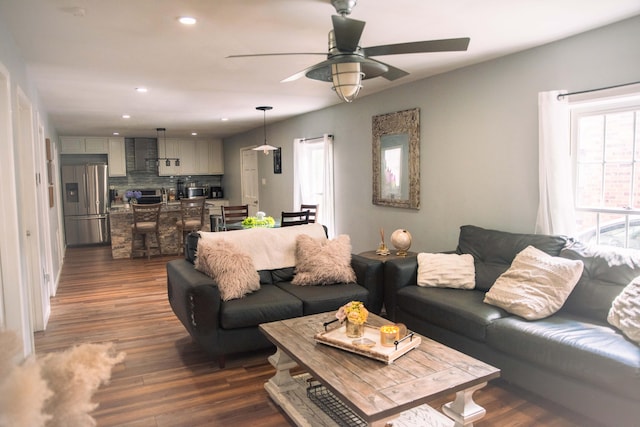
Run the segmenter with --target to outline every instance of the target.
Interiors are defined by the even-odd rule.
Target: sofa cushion
[[[274,285],[278,287],[298,299],[302,302],[304,315],[307,315],[336,310],[341,306],[353,300],[362,301],[368,301],[369,293],[365,288],[355,283],[341,283],[330,286],[299,286],[295,285],[290,282],[279,282]]]
[[[519,234],[486,229],[470,225],[460,227],[459,243],[456,252],[460,254],[470,254],[474,256],[476,280],[476,289],[487,290],[491,287],[497,278],[509,268],[515,256],[529,245],[533,246],[552,256],[558,256],[561,250],[565,246],[567,239],[561,236],[555,236],[528,234]]]
[[[510,268],[498,278],[486,294],[483,302],[500,307],[511,313],[529,320],[541,319],[558,311],[562,306],[579,279],[583,269],[583,261],[551,256],[529,245],[515,257]]]
[[[474,259],[472,255],[468,254],[426,253],[418,253],[417,258],[418,265],[417,280],[417,286],[458,288],[467,289],[473,289],[475,286],[475,276]]]
[[[609,310],[615,297],[636,277],[640,275],[640,251],[631,249],[625,249],[606,246],[586,245],[580,242],[576,242],[561,251],[560,256],[570,259],[583,261],[584,265],[582,276],[567,300],[562,310],[606,323]]]
[[[198,246],[195,263],[195,268],[213,278],[217,283],[222,301],[240,298],[260,288],[260,278],[249,255],[240,251],[233,243],[223,240],[215,241],[202,241]]]
[[[609,323],[617,328],[630,339],[639,344],[640,344],[640,276],[627,285],[624,289],[614,300],[607,319]]]
[[[425,321],[455,332],[478,341],[484,341],[486,327],[492,321],[509,315],[506,311],[482,302],[485,295],[484,291],[441,288],[427,288],[415,286],[407,286],[398,290],[396,298],[396,311],[404,311]]]
[[[633,399],[640,399],[640,348],[624,338],[622,334],[607,325],[592,323],[587,319],[567,314],[558,313],[544,319],[531,322],[515,316],[496,320],[487,327],[487,343],[496,349],[524,361],[540,366],[553,372],[583,381]]]
[[[302,286],[311,285],[331,285],[335,283],[350,283],[356,281],[356,276],[351,266],[351,243],[348,235],[340,235],[333,240],[318,239],[305,235],[299,235],[296,240],[295,263],[295,275],[291,283]]]
[[[275,283],[284,281],[288,282],[292,280],[295,274],[295,267],[287,267],[289,268],[284,268],[271,270],[272,283]]]
[[[255,327],[262,323],[270,322],[295,317],[303,316],[303,306],[302,302],[293,296],[273,285],[267,285],[262,287],[257,291],[252,293],[241,299],[226,301],[222,301],[220,309],[220,324],[223,329],[232,329],[250,327]]]

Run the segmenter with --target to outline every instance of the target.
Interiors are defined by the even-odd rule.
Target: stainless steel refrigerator
[[[62,166],[63,198],[63,203],[65,226],[65,233],[67,245],[77,245],[102,244],[110,242],[108,211],[108,177],[106,164],[87,164],[83,165],[72,165]]]

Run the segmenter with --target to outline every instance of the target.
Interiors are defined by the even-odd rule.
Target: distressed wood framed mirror
[[[373,204],[402,208],[419,209],[420,199],[420,170],[419,147],[420,143],[419,108],[373,116],[372,122],[373,186]]]

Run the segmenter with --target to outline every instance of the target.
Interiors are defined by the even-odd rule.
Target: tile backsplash
[[[182,176],[158,176],[157,168],[154,161],[149,161],[145,170],[136,170],[134,143],[134,138],[125,138],[125,148],[127,167],[127,177],[111,177],[108,184],[119,192],[117,193],[121,195],[128,190],[172,188],[176,188],[176,180],[181,179],[185,182],[197,181],[198,185],[209,186],[222,186],[222,175]],[[157,144],[147,144],[147,158],[158,158]]]

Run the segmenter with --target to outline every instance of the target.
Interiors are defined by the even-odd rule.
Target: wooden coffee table
[[[266,390],[298,426],[335,426],[336,422],[307,397],[307,388],[310,378],[317,384],[324,386],[331,399],[337,399],[351,413],[360,418],[350,425],[387,426],[454,426],[470,425],[484,416],[487,411],[473,401],[472,396],[475,391],[485,386],[487,381],[500,377],[499,369],[422,336],[420,345],[389,364],[316,342],[313,336],[324,330],[323,323],[334,319],[335,312],[331,312],[261,324],[260,329],[277,348],[276,353],[269,357],[269,361],[276,369],[276,373],[265,385]],[[455,392],[455,400],[443,406],[442,410],[448,417],[426,405],[427,401]],[[367,323],[377,328],[390,322],[370,313]],[[299,366],[305,373],[292,376],[290,370]]]

